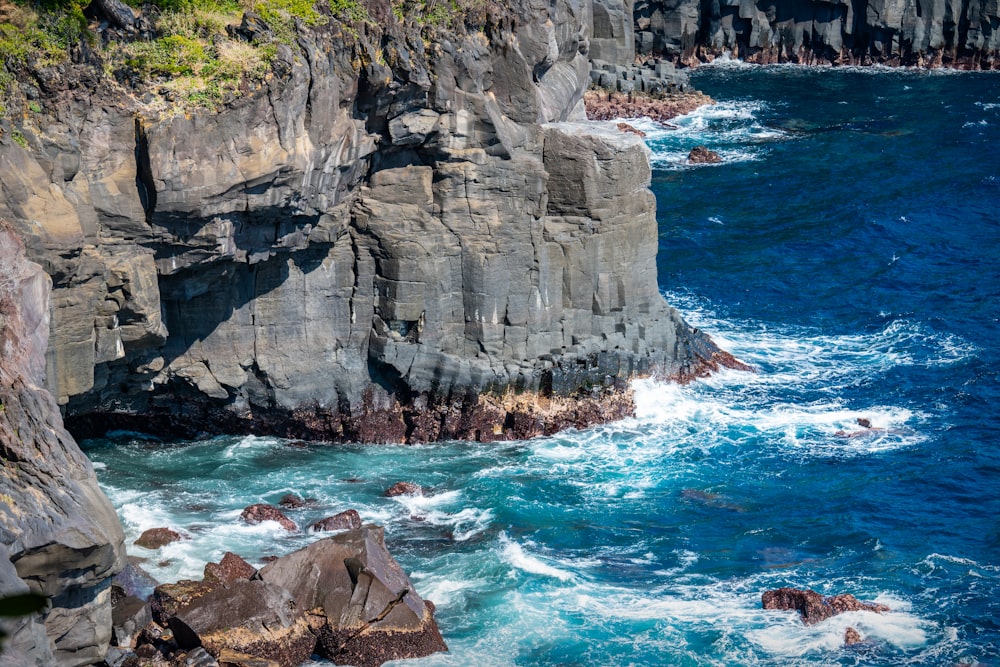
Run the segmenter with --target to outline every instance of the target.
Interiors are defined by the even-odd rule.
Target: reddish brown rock
[[[666,124],[675,117],[689,113],[702,106],[714,103],[711,98],[700,93],[691,93],[654,96],[634,92],[630,93],[612,92],[597,90],[589,90],[583,95],[588,120],[612,120],[624,118],[636,118],[647,117],[662,124]]]
[[[852,627],[848,627],[845,632],[844,642],[846,646],[850,646],[863,642],[862,638],[860,634],[856,629]]]
[[[322,519],[316,522],[310,526],[309,530],[313,532],[344,530],[351,530],[361,528],[362,523],[360,516],[356,510],[350,509],[332,516]]]
[[[398,482],[386,490],[384,495],[388,497],[394,497],[402,495],[424,495],[424,490],[420,485],[410,482]]]
[[[289,493],[284,496],[278,501],[278,505],[287,509],[297,509],[305,507],[307,502],[297,495]]]
[[[869,611],[878,613],[889,611],[888,607],[882,604],[861,602],[852,595],[844,594],[829,597],[825,597],[814,591],[806,589],[782,588],[765,592],[762,597],[763,609],[794,610],[799,611],[805,624],[812,625],[838,614],[850,611]]]
[[[238,580],[249,580],[256,572],[256,568],[237,555],[231,552],[226,552],[219,563],[207,563],[204,569],[204,582],[228,584]]]
[[[692,164],[714,164],[723,162],[721,156],[716,152],[711,150],[704,146],[696,146],[689,151],[688,162]]]
[[[634,134],[642,138],[646,138],[646,133],[625,122],[617,122],[617,129],[625,133],[629,133]]]
[[[241,518],[249,524],[258,524],[265,521],[277,521],[286,531],[296,531],[298,527],[294,522],[278,509],[269,505],[263,504],[256,504],[246,507],[241,514]]]
[[[181,540],[182,536],[177,532],[169,528],[162,527],[145,530],[133,544],[148,549],[158,549],[168,544]]]

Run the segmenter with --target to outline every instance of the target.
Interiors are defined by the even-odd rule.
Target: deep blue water
[[[244,506],[295,492],[323,503],[292,517],[302,523],[351,507],[386,527],[390,546],[425,597],[434,600],[450,652],[414,665],[626,666],[637,665],[1000,665],[1000,314],[1000,75],[732,67],[698,71],[693,82],[720,102],[659,131],[648,123],[660,224],[659,281],[669,300],[758,373],[725,372],[686,387],[637,383],[638,418],[581,432],[511,444],[293,448],[272,438],[220,438],[192,443],[160,443],[129,436],[86,443],[101,480],[123,518],[130,541],[145,528],[169,524],[192,538],[154,552],[132,547],[164,581],[194,575],[229,548],[253,559],[293,550],[310,540],[270,526],[244,526],[236,519]],[[808,628],[792,613],[761,610],[760,593],[779,586],[807,587],[887,603],[892,613],[848,613]],[[688,167],[682,159],[698,143],[718,150],[726,160],[720,165]],[[427,498],[383,498],[382,490],[402,479],[432,488]],[[866,642],[848,649],[842,646],[845,627],[858,628]],[[845,438],[858,431],[855,419],[868,418],[878,429]]]

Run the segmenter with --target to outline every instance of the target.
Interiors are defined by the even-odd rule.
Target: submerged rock
[[[351,509],[320,520],[312,524],[309,529],[314,532],[344,530],[352,530],[361,528],[362,524],[360,516],[356,510]]]
[[[852,595],[846,594],[825,597],[814,591],[806,589],[782,588],[765,592],[762,596],[763,609],[798,610],[805,625],[813,625],[841,613],[852,611],[868,611],[879,613],[890,611],[889,607],[882,604],[861,602]]]
[[[395,497],[403,495],[411,495],[422,496],[424,495],[424,491],[423,487],[415,483],[402,481],[396,483],[385,491],[384,495],[387,497]]]
[[[696,146],[690,150],[688,157],[688,162],[692,164],[714,164],[723,162],[721,156],[716,152],[704,146]]]
[[[298,526],[282,512],[278,509],[269,505],[263,504],[254,504],[245,508],[241,514],[241,519],[250,524],[258,524],[265,521],[273,521],[277,522],[286,530],[292,532],[297,530]]]
[[[182,536],[178,532],[165,527],[147,529],[134,541],[134,545],[149,549],[158,549],[168,544],[181,540]]]

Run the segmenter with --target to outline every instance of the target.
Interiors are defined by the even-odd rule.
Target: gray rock
[[[6,623],[12,655],[21,655],[29,665],[88,665],[102,660],[111,636],[110,578],[124,567],[123,532],[111,504],[98,487],[92,465],[65,430],[58,409],[50,394],[42,388],[44,369],[43,359],[48,330],[49,280],[40,267],[25,260],[22,247],[6,223],[0,222],[0,265],[5,266],[0,282],[0,346],[4,351],[0,367],[0,449],[5,462],[4,475],[0,476],[0,590],[6,592],[32,591],[50,597],[50,607],[43,615]]]
[[[131,648],[135,646],[135,642],[140,632],[153,620],[149,605],[144,600],[131,596],[127,596],[113,605],[112,612],[112,634],[111,641],[113,645],[120,647]]]
[[[434,652],[447,650],[430,609],[415,591],[407,576],[385,548],[383,528],[370,525],[319,541],[267,565],[259,572],[262,581],[288,589],[301,608],[317,610],[320,619],[312,624],[318,638],[317,653],[337,663],[374,667],[391,660],[426,656]]]

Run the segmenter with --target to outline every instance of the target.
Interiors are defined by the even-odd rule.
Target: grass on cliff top
[[[3,103],[11,86],[28,71],[65,62],[71,49],[83,40],[99,50],[107,76],[151,92],[175,107],[217,107],[259,86],[272,70],[279,46],[286,44],[296,51],[296,36],[302,26],[317,27],[335,18],[350,24],[371,20],[364,0],[124,0],[153,24],[153,38],[113,38],[102,47],[98,45],[96,12],[90,0],[0,0],[0,118],[4,115]],[[389,0],[395,20],[433,29],[482,26],[498,6],[496,0]],[[228,26],[239,26],[245,11],[257,14],[267,25],[271,34],[249,42],[229,34]]]

